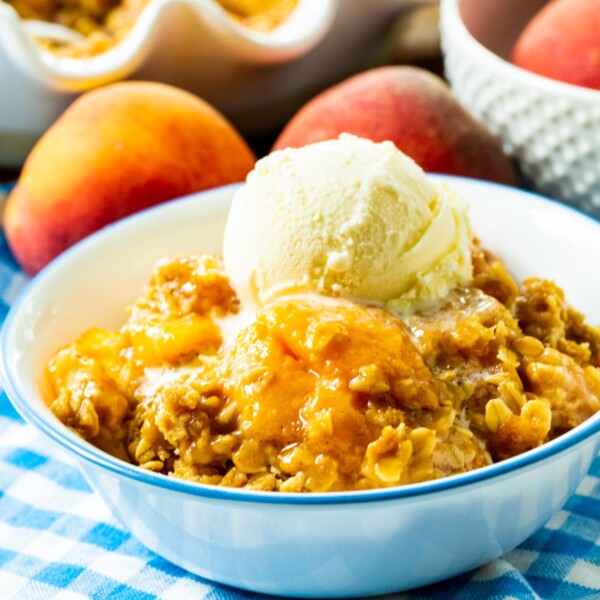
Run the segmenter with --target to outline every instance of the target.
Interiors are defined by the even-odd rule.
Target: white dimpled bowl
[[[291,494],[240,490],[201,485],[149,472],[107,455],[74,434],[49,412],[39,387],[45,363],[55,351],[91,325],[117,329],[126,319],[125,307],[133,302],[148,279],[154,261],[165,255],[184,252],[220,252],[228,208],[236,185],[191,196],[132,216],[93,235],[59,257],[31,282],[7,317],[2,336],[1,375],[7,393],[21,415],[73,459],[91,485],[128,530],[150,549],[185,569],[209,579],[248,590],[278,595],[320,598],[355,597],[395,592],[433,583],[467,571],[492,560],[524,541],[563,506],[582,480],[600,447],[600,413],[566,434],[541,447],[488,467],[440,480],[380,490],[341,493]],[[554,279],[565,291],[570,302],[585,313],[591,323],[600,323],[600,278],[592,277],[600,251],[600,223],[556,202],[500,185],[444,176],[440,178],[468,200],[473,230],[486,247],[502,256],[517,280],[532,275]]]
[[[509,63],[512,49],[521,31],[547,0],[497,0],[490,2],[475,0],[442,0],[440,20],[445,71],[454,94],[469,111],[501,139],[505,151],[515,158],[527,184],[539,192],[575,206],[600,218],[600,91],[580,87],[546,78],[517,67]]]

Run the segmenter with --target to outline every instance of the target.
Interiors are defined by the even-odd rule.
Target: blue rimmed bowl
[[[125,307],[136,299],[158,257],[177,252],[219,252],[229,204],[236,187],[228,186],[172,202],[123,220],[85,240],[58,258],[31,282],[9,314],[2,333],[2,379],[8,395],[21,415],[73,458],[88,481],[127,528],[146,546],[179,566],[208,579],[257,592],[302,597],[346,597],[382,594],[429,584],[480,566],[521,543],[563,506],[587,472],[600,447],[600,414],[545,446],[480,470],[436,481],[383,490],[319,494],[285,494],[229,489],[190,483],[140,469],[105,454],[75,435],[52,415],[43,401],[41,373],[49,356],[89,326],[118,328],[126,318]],[[600,323],[600,278],[592,277],[600,251],[600,223],[562,205],[518,190],[474,180],[441,177],[468,200],[474,232],[483,240],[484,245],[503,257],[517,280],[530,275],[551,278],[566,290],[568,299],[595,323]]]

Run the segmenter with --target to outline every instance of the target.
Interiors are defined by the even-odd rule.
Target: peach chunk
[[[366,413],[368,402],[377,402],[410,411],[438,409],[440,397],[445,398],[443,386],[438,385],[413,344],[406,326],[395,316],[381,309],[368,307],[345,300],[310,294],[273,301],[263,307],[254,323],[238,336],[226,379],[226,394],[232,398],[241,413],[241,429],[261,438],[278,442],[281,447],[304,439],[328,438],[326,443],[363,451],[374,435]],[[325,414],[327,423],[325,430],[321,425]]]
[[[18,183],[8,199],[5,215],[5,230],[8,242],[17,260],[27,273],[34,274],[65,249],[101,227],[142,209],[190,193],[243,180],[254,164],[256,158],[245,142],[225,118],[200,98],[174,87],[150,82],[124,82],[91,91],[79,98],[45,134],[28,157]]]
[[[446,84],[438,77],[422,69],[405,66],[390,66],[370,70],[355,76],[327,90],[310,101],[292,119],[276,141],[274,148],[299,147],[316,142],[336,138],[342,133],[346,132],[378,142],[389,140],[418,163],[424,170],[486,179],[509,184],[515,184],[515,175],[511,161],[503,152],[498,140],[466,111],[452,95]]]
[[[521,34],[514,48],[512,59],[515,65],[543,76],[564,82],[594,89],[600,89],[600,0],[554,0],[546,5],[530,22]]]

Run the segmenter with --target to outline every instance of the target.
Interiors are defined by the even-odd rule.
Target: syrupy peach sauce
[[[381,308],[313,294],[278,299],[264,306],[235,336],[230,334],[240,316],[240,305],[217,256],[177,256],[158,262],[148,287],[130,311],[129,319],[119,332],[92,329],[52,357],[47,369],[50,409],[64,423],[104,451],[144,468],[197,482],[270,491],[315,492],[377,488],[430,480],[478,468],[534,448],[583,422],[600,408],[600,332],[567,304],[562,291],[552,282],[529,278],[519,289],[500,261],[475,244],[473,254],[475,278],[472,286],[456,289],[438,306],[403,318]]]

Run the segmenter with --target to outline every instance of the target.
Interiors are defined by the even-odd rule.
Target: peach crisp
[[[217,257],[209,256],[178,256],[159,261],[146,290],[130,310],[129,319],[119,331],[92,329],[52,357],[47,369],[50,409],[63,422],[100,449],[146,469],[200,483],[282,492],[319,492],[379,488],[435,479],[478,468],[532,449],[573,428],[600,409],[600,330],[585,324],[583,316],[568,305],[561,290],[548,280],[528,279],[519,289],[499,260],[475,244],[472,254],[474,283],[455,289],[438,304],[405,317],[375,306],[311,293],[278,298],[262,306],[249,323],[241,324],[240,304]]]
[[[133,28],[142,12],[148,4],[149,0],[3,0],[13,7],[21,18],[38,20],[57,23],[70,28],[82,36],[82,40],[66,42],[43,38],[38,40],[43,47],[60,56],[76,58],[85,58],[105,52],[121,41]],[[268,32],[285,21],[296,7],[297,0],[215,0],[231,18],[243,25],[257,31]]]

